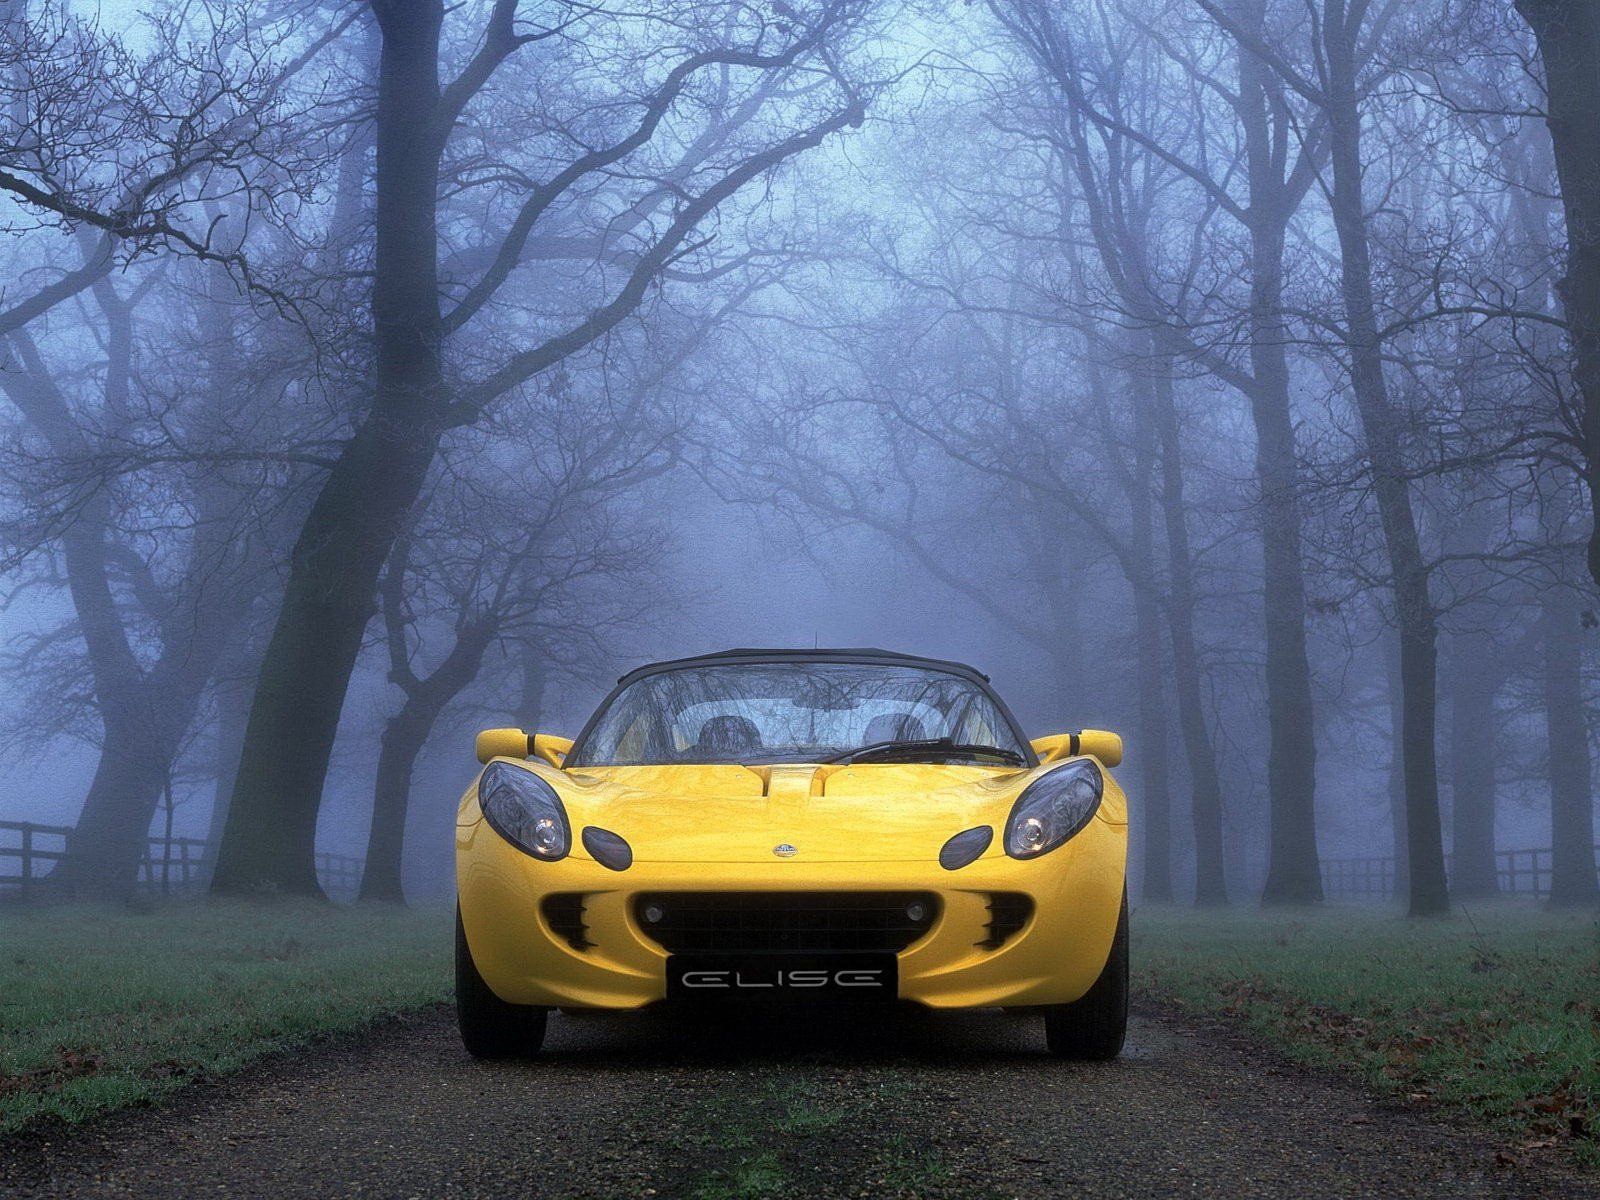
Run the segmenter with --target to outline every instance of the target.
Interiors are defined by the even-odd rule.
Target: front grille
[[[1007,940],[1025,926],[1033,911],[1033,902],[1027,895],[1014,893],[991,893],[987,905],[990,916],[985,926],[986,937],[975,945],[988,950],[998,949]]]
[[[930,930],[938,914],[937,897],[926,892],[777,893],[656,893],[637,896],[633,909],[640,929],[671,953],[792,951],[796,952],[865,951],[900,952]]]
[[[542,904],[543,914],[552,931],[567,941],[575,950],[586,950],[595,944],[588,939],[588,930],[584,917],[585,907],[583,894],[570,893],[566,894],[552,894],[545,897]]]

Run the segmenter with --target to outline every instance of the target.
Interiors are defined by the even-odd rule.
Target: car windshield
[[[733,663],[682,668],[647,674],[614,694],[567,760],[569,766],[826,761],[848,757],[869,746],[895,761],[1027,761],[1027,752],[1012,724],[983,686],[963,676],[919,667],[867,663],[798,661]],[[939,743],[897,748],[895,743]]]

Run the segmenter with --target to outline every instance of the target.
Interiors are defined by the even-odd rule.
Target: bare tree
[[[402,702],[384,725],[376,769],[372,821],[360,899],[403,902],[402,843],[416,760],[447,708],[478,681],[492,653],[504,664],[523,664],[530,655],[570,671],[588,659],[602,658],[609,637],[659,616],[663,601],[656,580],[665,538],[628,496],[674,463],[670,432],[652,421],[643,391],[635,391],[625,411],[611,413],[610,434],[592,437],[599,406],[573,403],[562,393],[543,406],[518,406],[500,416],[495,428],[446,457],[434,489],[420,500],[415,524],[399,536],[379,588],[391,682],[402,692]],[[538,429],[540,437],[530,445],[516,435],[518,430]]]
[[[1255,427],[1263,572],[1266,702],[1269,729],[1268,780],[1271,826],[1266,901],[1304,903],[1322,898],[1315,835],[1315,761],[1295,441],[1290,401],[1289,332],[1282,299],[1286,232],[1316,176],[1323,150],[1320,128],[1302,130],[1282,84],[1254,55],[1235,47],[1235,81],[1226,86],[1211,47],[1191,39],[1169,39],[1156,32],[1164,21],[1188,19],[1176,6],[1097,5],[1081,34],[1064,11],[1048,4],[994,0],[990,7],[1051,83],[1073,116],[1131,163],[1144,156],[1197,189],[1197,204],[1240,224],[1249,240],[1241,300],[1244,354],[1205,330],[1234,323],[1217,313],[1205,321],[1182,321],[1154,287],[1147,271],[1113,272],[1130,318],[1155,332],[1163,354],[1195,362],[1246,397]],[[1131,63],[1154,52],[1176,63],[1199,106],[1220,100],[1220,120],[1190,129],[1174,123],[1171,110],[1143,103],[1151,87],[1172,87],[1179,81],[1140,82]],[[1232,10],[1241,27],[1259,32],[1266,22],[1268,5],[1252,0]],[[1125,230],[1115,239],[1124,260],[1149,241],[1143,231]],[[1100,224],[1124,223],[1142,208],[1112,203]],[[1228,117],[1238,127],[1234,143],[1216,140]],[[1090,54],[1079,41],[1099,36],[1107,42]],[[1219,288],[1207,300],[1214,305],[1223,297]],[[1084,200],[1093,209],[1096,184]]]
[[[257,15],[247,4],[166,11],[148,16],[132,46],[52,0],[17,0],[0,20],[0,187],[23,216],[9,224],[11,234],[48,229],[67,236],[83,235],[81,263],[63,271],[50,260],[29,272],[30,286],[13,289],[0,300],[0,334],[14,332],[133,261],[167,252],[218,264],[276,303],[292,305],[296,299],[253,270],[244,244],[255,220],[279,217],[312,187],[328,161],[323,139],[305,134],[306,105],[315,106],[315,82],[306,80],[321,51],[354,22],[353,14],[325,20],[323,0],[304,0]],[[33,285],[38,274],[55,277]]]
[[[695,5],[671,13],[689,25],[667,22],[675,42],[705,40],[709,48],[681,55],[664,71],[646,56],[639,66],[658,81],[630,94],[602,98],[586,113],[558,129],[526,168],[493,174],[512,181],[507,232],[448,312],[441,308],[439,192],[458,127],[504,66],[527,48],[575,43],[605,14],[588,4],[563,7],[551,24],[520,23],[516,0],[496,0],[476,35],[476,48],[449,82],[440,84],[443,0],[373,0],[382,39],[376,114],[376,251],[372,298],[375,356],[371,405],[340,452],[296,542],[280,615],[265,656],[213,888],[318,893],[312,855],[316,816],[339,713],[368,618],[379,573],[448,430],[477,420],[491,403],[600,339],[635,312],[676,261],[693,250],[703,222],[730,198],[786,161],[862,120],[862,102],[832,63],[857,16],[855,3],[832,0],[788,21],[695,25]],[[588,189],[612,190],[642,170],[649,177],[625,208],[636,215],[636,247],[602,280],[616,282],[578,318],[460,379],[444,358],[447,341],[467,330],[529,256],[529,240],[542,225],[578,219]],[[644,155],[701,76],[721,72],[749,77],[758,95],[776,75],[803,89],[810,110],[784,118],[775,136],[760,137],[755,107],[736,130],[717,125],[714,154],[695,144],[678,164],[654,165]]]
[[[150,823],[192,730],[203,694],[248,611],[247,597],[260,588],[263,543],[255,533],[257,492],[228,470],[170,463],[164,449],[145,440],[152,428],[195,434],[243,399],[235,380],[209,370],[182,378],[202,400],[195,406],[169,405],[151,365],[141,367],[136,314],[161,276],[150,272],[125,295],[106,277],[92,284],[106,355],[105,366],[74,387],[25,329],[10,335],[15,357],[0,374],[0,388],[25,419],[28,433],[16,453],[38,464],[27,470],[30,498],[7,529],[14,554],[54,554],[57,547],[89,671],[96,715],[103,728],[98,768],[68,846],[69,856],[51,876],[61,893],[120,898],[132,887]],[[188,512],[184,534],[153,537],[145,530],[170,527],[175,506]]]
[[[1371,54],[1382,30],[1398,11],[1394,1],[1375,7],[1366,0],[1322,0],[1305,55],[1311,65],[1303,71],[1292,54],[1240,24],[1214,0],[1196,0],[1323,117],[1328,131],[1331,178],[1326,194],[1339,248],[1339,284],[1344,320],[1337,333],[1348,364],[1349,384],[1361,425],[1370,481],[1387,549],[1399,633],[1409,899],[1412,915],[1432,915],[1448,909],[1438,790],[1436,735],[1437,699],[1437,622],[1405,457],[1406,429],[1386,379],[1384,333],[1380,327],[1372,264],[1372,238],[1364,183],[1363,104],[1372,86]]]
[[[1600,585],[1600,125],[1595,119],[1600,103],[1600,11],[1585,0],[1515,0],[1515,7],[1535,34],[1544,70],[1547,101],[1546,118],[1554,150],[1567,231],[1567,273],[1560,286],[1572,349],[1574,382],[1581,398],[1579,435],[1584,478],[1590,501],[1591,525],[1587,567],[1594,582]]]

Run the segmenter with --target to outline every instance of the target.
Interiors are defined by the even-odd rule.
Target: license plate
[[[675,954],[667,959],[667,994],[669,998],[763,1000],[829,1000],[884,1001],[896,999],[898,992],[897,958],[890,953],[807,954],[773,953],[733,955],[703,954]]]

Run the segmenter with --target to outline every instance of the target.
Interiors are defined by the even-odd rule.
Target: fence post
[[[31,826],[24,825],[21,830],[20,868],[21,890],[25,895],[29,890],[32,883],[32,867],[33,853],[32,830]]]

